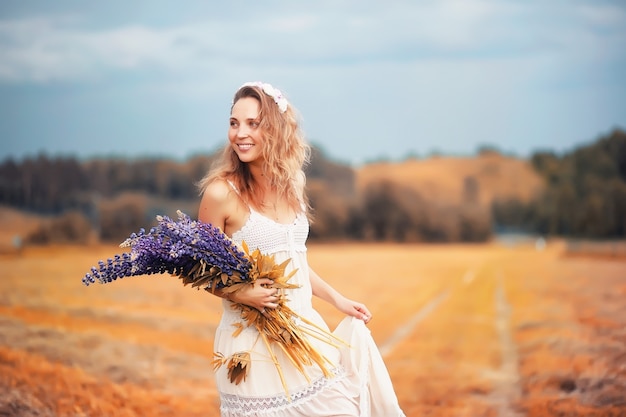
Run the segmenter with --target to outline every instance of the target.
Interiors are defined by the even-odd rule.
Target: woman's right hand
[[[279,298],[278,295],[278,289],[276,288],[269,287],[273,282],[271,279],[263,278],[257,280],[254,285],[246,285],[236,292],[230,295],[229,298],[232,302],[237,303],[244,304],[257,309],[262,312],[264,312],[266,308],[277,308],[278,306],[277,302]]]

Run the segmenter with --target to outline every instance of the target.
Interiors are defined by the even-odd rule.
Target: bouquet
[[[85,286],[97,282],[108,283],[125,277],[166,273],[179,277],[184,285],[213,292],[218,289],[225,294],[232,294],[249,285],[255,285],[256,279],[267,278],[273,281],[270,287],[278,289],[278,307],[261,312],[247,305],[235,303],[232,307],[240,311],[242,321],[235,324],[234,338],[246,327],[251,326],[256,328],[276,366],[284,388],[288,392],[280,364],[273,352],[272,345],[284,352],[294,366],[308,378],[305,367],[316,364],[328,378],[331,374],[326,365],[331,363],[311,345],[307,335],[336,346],[343,341],[291,310],[286,303],[285,289],[298,287],[288,282],[295,272],[285,275],[285,269],[291,259],[277,265],[273,256],[261,254],[258,249],[251,253],[245,242],[239,247],[218,228],[210,224],[194,220],[178,210],[179,220],[175,221],[166,216],[157,216],[157,226],[146,232],[143,228],[121,243],[119,247],[130,247],[130,251],[99,262],[97,267],[93,266],[83,279]],[[249,352],[237,352],[228,357],[215,352],[213,364],[216,369],[222,366],[228,366],[228,377],[232,383],[238,384],[245,379],[252,364]],[[297,318],[309,326],[296,326]]]

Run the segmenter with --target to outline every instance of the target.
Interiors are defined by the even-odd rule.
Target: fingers
[[[259,278],[254,282],[260,285],[271,285],[275,282],[274,281],[268,278]]]
[[[360,304],[355,306],[355,308],[357,311],[356,317],[364,321],[366,324],[371,320],[372,316],[372,315],[368,308],[364,305]]]
[[[262,312],[261,313],[265,314],[267,309],[275,309],[279,307],[278,300],[280,299],[276,296],[272,295],[272,296],[267,297],[265,301],[263,302],[262,307],[258,310]]]
[[[268,296],[266,296],[263,305],[262,311],[263,313],[266,308],[270,308],[274,309],[279,307],[279,302],[281,298],[278,289],[272,289],[272,290]]]
[[[278,301],[280,297],[279,296],[278,290],[274,289],[270,289],[272,290],[265,296],[267,302],[276,302]]]
[[[369,314],[363,313],[359,313],[356,317],[361,320],[365,323],[367,324],[370,320],[371,322],[372,316]]]
[[[275,294],[276,295],[271,295],[269,298],[267,306],[273,308],[277,308],[279,304],[280,297],[279,296]]]

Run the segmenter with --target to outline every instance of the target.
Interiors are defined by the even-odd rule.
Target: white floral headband
[[[271,84],[258,81],[254,82],[248,82],[243,84],[239,89],[246,87],[256,87],[260,88],[263,92],[272,98],[278,106],[280,113],[284,113],[287,109],[288,105],[288,101],[282,94],[280,90],[273,87]]]

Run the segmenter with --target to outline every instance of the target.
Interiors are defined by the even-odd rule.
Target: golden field
[[[382,352],[406,416],[626,416],[626,261],[564,256],[562,244],[550,241],[545,250],[537,251],[531,241],[514,245],[449,245],[341,244],[312,245],[308,251],[312,266],[340,291],[367,304],[374,316],[369,327]],[[211,365],[213,332],[220,316],[221,303],[212,295],[183,286],[175,277],[159,276],[129,278],[110,284],[85,287],[80,280],[93,264],[120,251],[116,246],[26,247],[21,253],[0,253],[0,416],[219,416]],[[315,303],[333,328],[342,317],[325,303]]]

